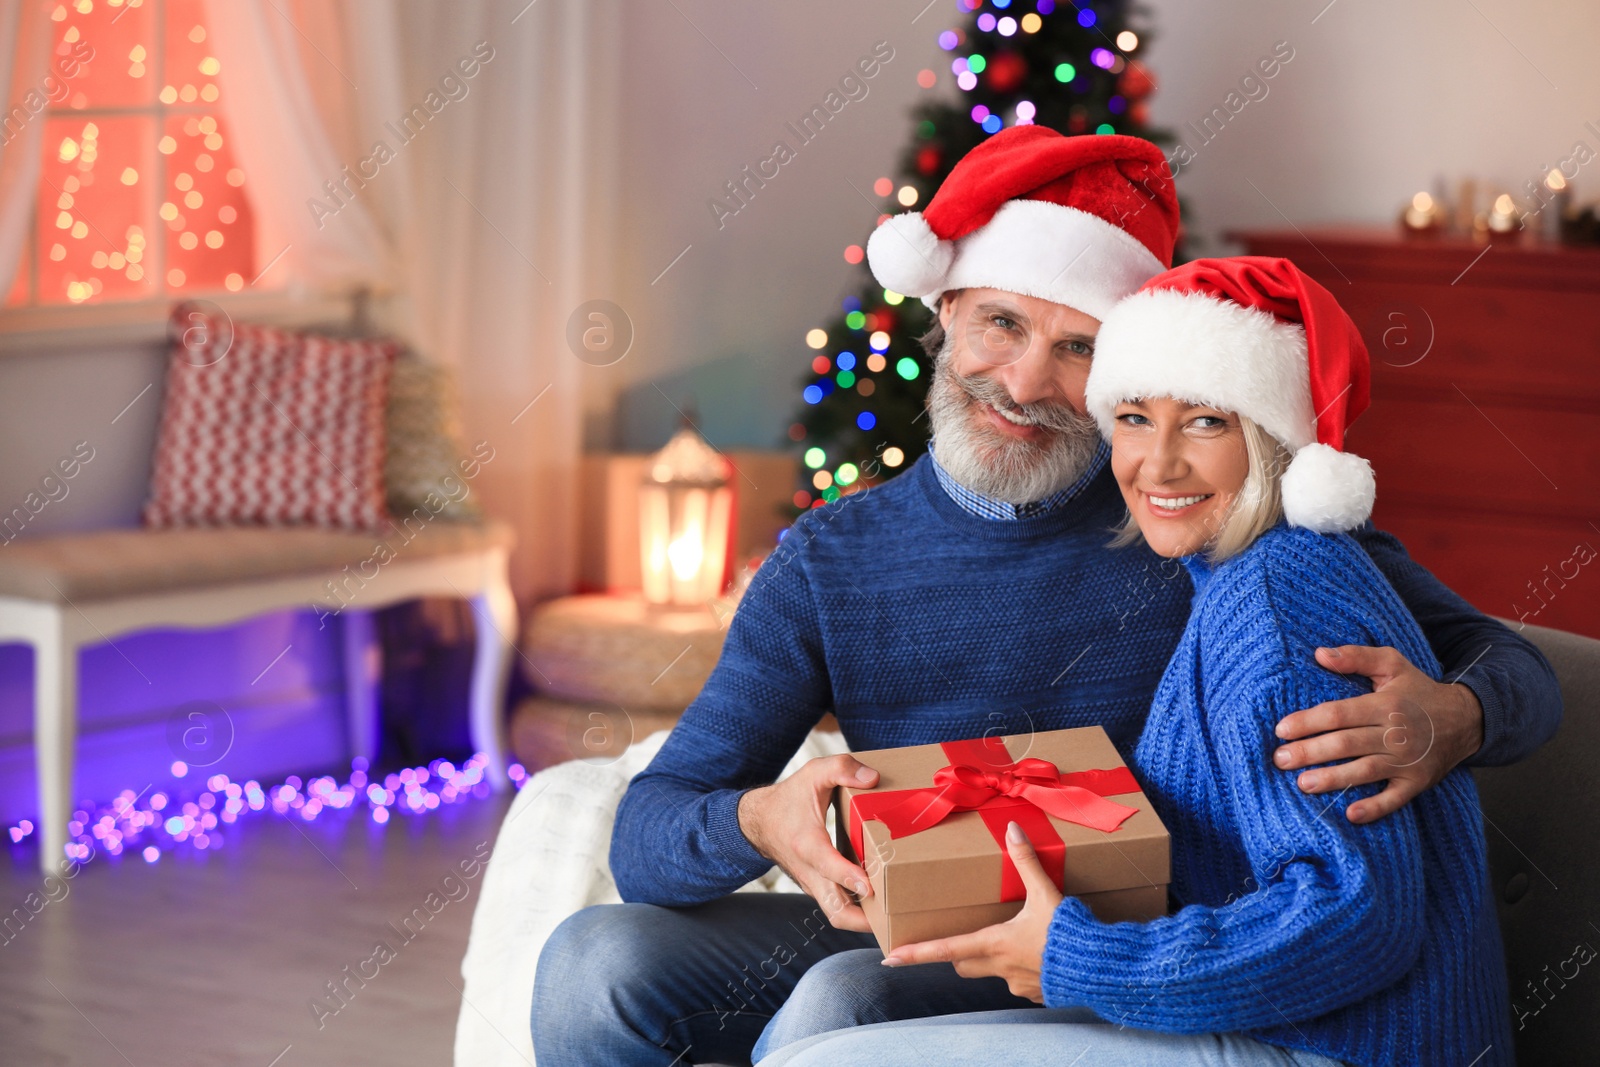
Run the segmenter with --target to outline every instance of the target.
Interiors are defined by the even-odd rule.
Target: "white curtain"
[[[367,284],[382,287],[391,273],[393,256],[362,199],[327,192],[323,183],[339,181],[345,162],[329,132],[348,128],[349,99],[328,83],[348,78],[343,72],[345,36],[327,4],[269,0],[208,0],[206,7],[211,46],[220,63],[219,81],[225,115],[234,135],[234,150],[246,174],[256,218],[257,269],[282,273],[263,278],[265,283],[320,287]],[[312,202],[323,203],[329,214],[312,212]]]
[[[61,71],[50,66],[51,23],[49,16],[51,5],[40,0],[3,0],[0,4],[0,88],[5,90],[5,110],[0,149],[0,301],[11,289],[32,222],[35,196],[40,169],[43,128],[51,89],[65,81]]]
[[[617,202],[608,191],[619,115],[617,62],[620,10],[614,0],[482,0],[444,5],[427,0],[407,0],[400,9],[405,98],[386,120],[422,104],[451,72],[468,90],[463,99],[450,101],[402,153],[411,177],[411,206],[400,222],[406,261],[406,310],[422,348],[459,372],[468,436],[491,444],[496,456],[480,478],[486,508],[514,523],[520,540],[512,577],[521,597],[570,592],[576,576],[576,499],[580,444],[580,362],[565,344],[567,318],[586,299],[607,295]],[[494,50],[473,79],[462,79],[456,66],[476,48]]]
[[[258,0],[210,0],[208,12],[225,83],[223,97],[260,221],[262,265],[286,245],[293,275],[320,284],[366,284],[379,294],[378,321],[457,373],[469,446],[485,441],[495,454],[472,485],[489,514],[512,521],[519,536],[512,579],[523,601],[570,591],[576,574],[576,485],[580,444],[579,361],[565,346],[566,317],[583,301],[606,294],[615,233],[611,222],[618,83],[616,33],[620,13],[614,0],[460,0],[343,0],[336,4]],[[353,176],[336,201],[322,183],[341,181],[347,169]],[[306,203],[313,198],[336,211],[315,213]]]

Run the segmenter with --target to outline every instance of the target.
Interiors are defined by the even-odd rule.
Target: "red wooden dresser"
[[[1600,250],[1528,244],[1487,246],[1452,238],[1408,239],[1391,230],[1346,229],[1231,234],[1252,254],[1287,257],[1331,290],[1360,327],[1373,355],[1372,405],[1350,432],[1348,447],[1372,461],[1378,484],[1375,522],[1402,539],[1414,557],[1481,609],[1493,615],[1600,637]]]

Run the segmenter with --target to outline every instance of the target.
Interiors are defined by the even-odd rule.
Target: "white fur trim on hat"
[[[1167,268],[1152,252],[1126,231],[1087,212],[1041,200],[1017,199],[1004,203],[986,225],[954,242],[938,241],[919,212],[895,216],[878,227],[869,240],[866,253],[875,278],[889,290],[922,299],[932,309],[945,291],[971,287],[995,288],[1066,305],[1103,321],[1118,301]]]
[[[1285,516],[1289,524],[1323,533],[1341,532],[1358,526],[1370,516],[1375,499],[1375,480],[1370,464],[1362,457],[1318,443],[1312,443],[1298,450],[1282,476],[1280,485]]]
[[[1202,294],[1157,289],[1140,292],[1121,302],[1100,326],[1086,389],[1088,408],[1109,440],[1118,402],[1145,397],[1173,397],[1246,415],[1292,451],[1316,440],[1315,415],[1311,403],[1306,339],[1303,326],[1279,321],[1269,313]]]
[[[1280,481],[1285,516],[1289,524],[1325,533],[1354,529],[1370,515],[1375,496],[1375,479],[1367,460],[1316,442],[1316,417],[1311,400],[1306,336],[1303,326],[1280,321],[1267,312],[1203,294],[1156,289],[1138,293],[1121,302],[1104,321],[1095,341],[1095,353],[1086,387],[1086,404],[1107,439],[1112,437],[1116,404],[1140,398],[1172,397],[1249,417],[1294,454]]]
[[[919,212],[910,212],[891,217],[876,229],[868,239],[867,254],[873,275],[885,288],[903,295],[921,297],[931,293],[936,297],[944,290],[943,282],[954,255],[953,242],[940,241]]]

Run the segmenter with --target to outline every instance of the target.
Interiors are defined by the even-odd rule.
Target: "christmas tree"
[[[1154,80],[1135,58],[1143,35],[1128,25],[1139,9],[1121,0],[1078,6],[1046,0],[956,0],[963,24],[938,32],[938,43],[949,58],[948,69],[919,71],[918,82],[927,91],[953,80],[959,96],[944,90],[914,110],[914,132],[899,161],[900,178],[879,177],[872,190],[883,202],[879,220],[926,203],[958,160],[983,140],[1009,125],[1038,123],[1068,134],[1114,133],[1162,139],[1147,127],[1147,97],[1154,91]],[[810,364],[802,382],[802,405],[788,436],[803,448],[803,484],[793,495],[796,514],[893,476],[925,452],[928,435],[924,406],[932,364],[918,341],[934,320],[922,302],[878,287],[865,263],[864,240],[845,249],[845,260],[859,266],[863,281],[857,294],[846,298],[836,319],[807,333]]]

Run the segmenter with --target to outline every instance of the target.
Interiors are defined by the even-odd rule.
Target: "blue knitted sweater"
[[[1187,1032],[1245,1031],[1270,1044],[1317,1052],[1355,1065],[1508,1064],[1513,1060],[1507,985],[1487,868],[1481,817],[1471,773],[1460,767],[1395,815],[1362,827],[1347,822],[1345,806],[1375,785],[1330,797],[1307,795],[1271,763],[1275,722],[1295,709],[1364,692],[1361,682],[1323,670],[1311,658],[1318,645],[1389,644],[1436,679],[1440,669],[1423,633],[1370,557],[1348,535],[1325,536],[1280,524],[1244,552],[1212,569],[1200,558],[1184,559],[1195,588],[1192,614],[1159,686],[1131,764],[1172,835],[1174,914],[1148,923],[1101,924],[1078,899],[1065,899],[1053,918],[1044,955],[1042,985],[1048,1006],[1084,1005],[1111,1021],[1142,1028]]]
[[[759,568],[730,625],[721,657],[707,682],[649,766],[633,779],[617,811],[609,863],[622,899],[668,905],[696,904],[728,894],[772,868],[739,829],[736,808],[742,791],[774,780],[825,712],[833,711],[852,750],[914,745],[1000,733],[1102,725],[1129,762],[1156,687],[1188,619],[1192,586],[1183,566],[1137,545],[1109,551],[1110,530],[1126,514],[1120,493],[1107,467],[1063,505],[1040,515],[1005,522],[977,517],[958,506],[939,484],[927,455],[896,479],[805,513]],[[1555,732],[1561,715],[1559,690],[1548,663],[1533,646],[1464,602],[1408,557],[1396,539],[1368,528],[1356,536],[1415,616],[1448,675],[1470,686],[1483,706],[1485,741],[1472,764],[1489,765],[1520,760]]]

